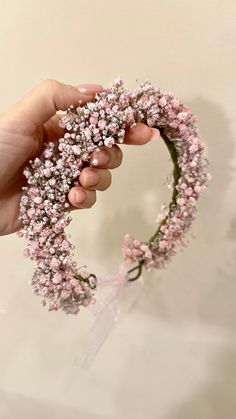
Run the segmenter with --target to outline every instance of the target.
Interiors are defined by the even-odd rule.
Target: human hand
[[[44,142],[55,141],[64,136],[64,129],[60,128],[58,123],[61,116],[55,113],[59,110],[65,111],[72,104],[78,107],[79,101],[83,105],[94,99],[95,94],[104,89],[101,85],[92,84],[80,85],[75,87],[52,80],[46,80],[31,91],[17,103],[0,115],[0,235],[11,234],[23,227],[18,218],[20,214],[20,201],[22,194],[22,188],[26,183],[26,179],[23,174],[23,168],[27,165],[28,161],[40,155]],[[106,146],[101,147],[102,151],[98,153],[94,152],[92,158],[93,167],[86,167],[82,170],[78,180],[81,186],[71,188],[68,194],[68,199],[71,205],[71,209],[91,207],[96,201],[96,190],[105,191],[111,184],[111,169],[118,167],[122,161],[122,152],[120,146],[114,145],[109,150]],[[143,145],[150,140],[153,134],[152,129],[141,123],[137,123],[136,127],[127,129],[124,144]]]

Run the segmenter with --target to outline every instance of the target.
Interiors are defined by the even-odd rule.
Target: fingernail
[[[154,141],[160,138],[160,131],[158,129],[154,128],[150,128],[152,132],[152,137],[151,135],[150,141]]]
[[[85,191],[81,189],[79,189],[79,190],[75,192],[75,198],[77,203],[80,203],[84,202],[87,197],[87,195]]]
[[[79,91],[81,94],[86,95],[92,95],[98,92],[98,91],[103,90],[103,86],[99,84],[82,84],[82,85],[75,86]]]
[[[100,179],[100,177],[96,170],[95,169],[90,171],[92,172],[90,174],[89,171],[86,173],[86,182],[88,185],[89,186],[94,186],[98,184]]]
[[[95,153],[93,158],[91,160],[91,165],[95,166],[102,165],[107,165],[110,160],[110,154],[106,151],[101,151],[96,153]]]

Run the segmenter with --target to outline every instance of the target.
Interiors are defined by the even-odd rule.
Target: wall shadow
[[[146,280],[146,286],[133,310],[166,322],[173,326],[196,323],[219,331],[219,338],[223,339],[220,334],[221,329],[231,335],[231,343],[223,342],[220,350],[216,348],[216,355],[217,361],[214,360],[214,369],[209,378],[208,383],[197,390],[195,395],[165,417],[165,419],[219,419],[223,418],[236,419],[236,336],[235,332],[236,316],[236,283],[235,279],[236,267],[236,248],[235,244],[236,230],[236,219],[234,215],[231,220],[226,217],[227,213],[225,203],[235,172],[235,165],[232,159],[234,152],[234,139],[230,127],[230,123],[223,111],[219,106],[203,98],[199,97],[189,103],[190,108],[198,117],[201,136],[207,145],[208,156],[210,163],[209,170],[213,176],[213,180],[201,201],[199,207],[199,217],[196,223],[198,236],[197,240],[171,263],[166,271],[151,275],[145,274]],[[121,388],[128,378],[129,365],[124,369],[123,382]],[[120,392],[117,396],[117,410],[122,404],[122,396]],[[153,418],[159,419],[158,413],[153,413]],[[154,173],[148,173],[149,178],[153,178]],[[156,397],[161,397],[161,392]]]

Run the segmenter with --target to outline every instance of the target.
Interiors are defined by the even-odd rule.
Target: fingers
[[[79,181],[81,185],[82,186],[86,189],[94,189],[102,191],[106,190],[111,184],[111,173],[109,170],[105,169],[97,169],[89,167],[83,169],[79,177]]]
[[[100,151],[91,153],[91,158],[90,162],[92,166],[97,167],[105,168],[109,169],[113,169],[121,165],[123,157],[123,155],[122,151],[119,146],[115,145],[110,148],[109,148],[105,146],[100,147]]]
[[[62,116],[63,115],[55,114],[54,116],[47,121],[44,125],[44,129],[46,140],[51,141],[57,141],[58,139],[63,137],[65,133],[65,129],[59,126],[59,121],[61,120]]]
[[[105,191],[111,184],[111,174],[109,170],[117,167],[121,164],[123,156],[121,149],[116,144],[110,148],[103,146],[101,147],[99,152],[95,152],[91,153],[91,159],[90,161],[91,167],[87,167],[82,170],[80,175],[79,180],[81,186],[72,188],[68,195],[69,202],[71,203],[71,209],[84,208],[89,208],[95,204],[96,200],[96,190]],[[125,139],[125,143],[140,145],[159,137],[159,131],[155,129],[151,129],[143,124],[138,123],[136,127],[129,130]]]
[[[150,141],[159,137],[161,135],[157,129],[151,128],[141,122],[137,122],[136,126],[133,128],[127,128],[126,133],[124,140],[124,144],[138,145],[142,145]],[[58,139],[64,135],[64,130],[59,127],[59,121],[61,118],[59,114],[55,115],[49,120],[44,124],[46,134],[49,139],[54,140]],[[84,100],[83,104],[94,99],[94,94],[102,90],[102,86],[98,85],[81,85],[77,88],[80,88],[80,92],[85,92],[88,88],[87,95],[87,100]],[[68,102],[67,105],[64,109],[69,106]],[[93,96],[89,96],[92,92]],[[104,146],[105,149],[109,148]]]
[[[100,85],[90,85],[86,84],[75,87],[70,85],[64,84],[54,80],[47,80],[36,87],[10,109],[10,111],[14,113],[14,117],[25,123],[28,130],[34,132],[35,129],[47,122],[58,110],[66,110],[71,105],[75,106],[79,104],[83,105],[87,102],[93,100],[95,94],[104,88]]]
[[[100,147],[100,151],[96,151],[92,153],[90,157],[90,164],[94,167],[113,169],[118,167],[122,164],[123,154],[121,148],[116,144],[110,148],[103,146]],[[160,137],[159,130],[151,128],[142,123],[138,122],[136,126],[128,129],[125,137],[124,144],[141,145]]]
[[[111,174],[109,170],[103,169],[98,169],[87,167],[82,170],[79,180],[81,186],[71,188],[71,189],[68,195],[68,199],[72,207],[69,209],[81,208],[79,209],[85,208],[89,208],[95,204],[96,200],[96,190],[105,191],[111,184]]]
[[[100,151],[91,153],[91,158],[90,162],[92,166],[97,167],[101,167],[111,169],[115,168],[121,165],[123,157],[122,151],[120,147],[116,145],[109,148],[105,146],[100,147]],[[126,135],[125,137],[124,144],[141,145],[156,139],[160,137],[160,133],[158,129],[150,128],[146,125],[142,123],[138,122],[136,126],[132,128],[127,129]]]
[[[150,128],[146,125],[142,123],[138,122],[134,128],[128,128],[125,135],[124,144],[141,145],[153,140],[157,139],[161,136],[159,130],[154,128]],[[44,124],[46,131],[48,139],[53,140],[57,140],[61,137],[63,137],[65,132],[64,129],[59,127],[59,120],[61,119],[61,115],[56,114],[46,123]],[[109,152],[109,148],[104,146],[103,149]],[[98,156],[93,156],[96,157]]]
[[[68,194],[68,199],[71,205],[71,210],[76,209],[90,208],[91,207],[95,204],[96,200],[96,191],[87,189],[86,190],[82,187],[72,187]]]
[[[159,140],[159,139],[161,135],[159,129],[155,128],[151,128],[152,134],[150,141],[152,141]]]
[[[142,145],[150,141],[153,134],[152,129],[143,123],[137,122],[136,126],[133,128],[127,128],[124,142],[125,144],[138,145]]]

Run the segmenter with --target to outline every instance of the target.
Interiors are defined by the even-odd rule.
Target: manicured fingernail
[[[107,165],[110,160],[110,155],[107,151],[103,150],[105,151],[96,152],[91,160],[91,165],[95,166],[102,165]]]
[[[99,183],[100,177],[98,172],[94,169],[93,171],[92,169],[90,173],[89,170],[86,174],[86,182],[88,186],[95,186]]]
[[[87,197],[87,195],[85,191],[81,189],[79,189],[79,190],[75,192],[75,198],[77,203],[80,203],[84,202]]]
[[[150,137],[150,141],[154,141],[160,138],[160,132],[159,130],[155,128],[151,128],[152,134],[151,139]]]
[[[76,86],[80,93],[84,95],[92,95],[101,90],[103,90],[103,86],[99,84],[84,84]]]

